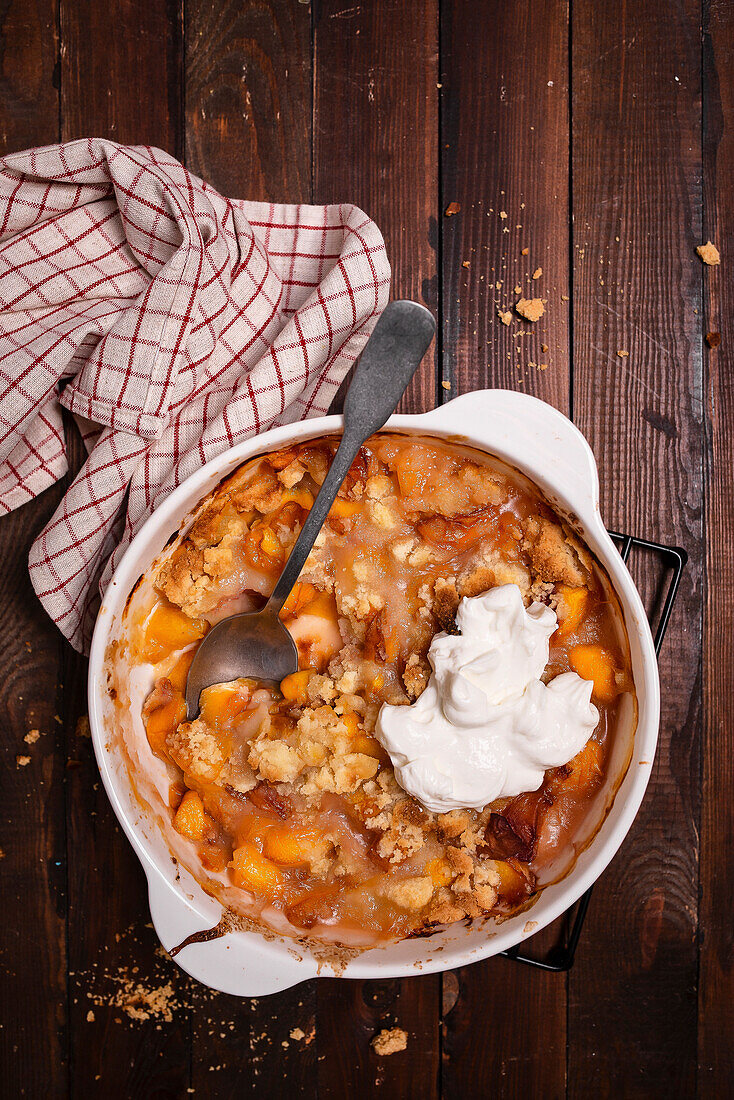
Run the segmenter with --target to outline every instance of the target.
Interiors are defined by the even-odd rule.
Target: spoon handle
[[[381,315],[356,365],[344,405],[344,425],[342,438],[328,472],[266,607],[267,611],[277,614],[286,600],[302,569],[330,509],[360,447],[369,436],[382,427],[397,405],[428,347],[435,332],[435,322],[429,311],[417,302],[399,300],[389,304]]]

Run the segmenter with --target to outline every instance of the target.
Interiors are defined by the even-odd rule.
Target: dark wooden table
[[[135,0],[4,0],[0,6],[0,141],[4,152],[89,135],[165,147],[228,195],[288,201],[352,201],[369,211],[384,232],[393,268],[393,294],[424,300],[440,318],[436,351],[410,392],[405,408],[419,410],[478,386],[522,387],[573,415],[600,460],[603,513],[610,526],[686,547],[691,559],[661,657],[663,708],[660,746],[647,798],[626,842],[595,890],[574,967],[567,975],[542,973],[502,958],[451,973],[383,982],[314,981],[270,998],[244,1001],[202,990],[159,953],[147,910],[144,877],[107,804],[85,727],[85,666],[45,617],[27,582],[26,551],[64,492],[62,483],[0,522],[3,757],[0,826],[3,919],[0,923],[2,1094],[9,1097],[361,1096],[420,1097],[721,1097],[732,1094],[732,940],[734,584],[732,533],[734,434],[734,6],[727,0],[569,0],[457,0]],[[522,338],[497,318],[517,282],[547,298],[547,315]],[[408,1051],[378,1061],[368,1044],[377,1029],[395,1023],[409,1032]],[[160,994],[170,1009],[133,1020],[121,1006],[132,983]],[[694,247],[710,237],[723,250],[721,267],[704,268]],[[652,588],[652,562],[635,565],[645,592]],[[715,351],[703,339],[712,330],[724,336]]]

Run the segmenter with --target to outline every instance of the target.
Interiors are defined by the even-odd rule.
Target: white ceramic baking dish
[[[486,958],[517,944],[555,919],[573,904],[602,873],[624,840],[643,798],[653,764],[659,724],[659,681],[653,642],[645,611],[633,582],[599,515],[598,471],[588,443],[571,422],[551,406],[529,396],[511,391],[487,390],[466,394],[429,413],[391,417],[385,430],[426,434],[460,441],[494,454],[525,473],[570,521],[606,569],[621,603],[628,634],[638,705],[638,720],[630,766],[602,827],[566,877],[545,889],[531,909],[497,926],[492,921],[456,925],[427,938],[417,938],[366,951],[351,960],[341,972],[347,978],[398,977],[447,970]],[[133,793],[117,737],[110,735],[114,724],[132,720],[109,700],[105,659],[109,644],[116,639],[129,593],[201,499],[238,465],[257,454],[302,440],[340,431],[340,417],[332,416],[285,426],[237,445],[203,467],[165,500],[143,526],[123,558],[106,593],[94,632],[89,669],[89,711],[93,742],[102,778],[118,819],[138,855],[147,877],[152,918],[163,947],[170,950],[191,934],[218,924],[223,906],[206,893],[183,867],[176,864],[160,827]],[[317,975],[334,973],[307,948],[291,940],[264,936],[256,931],[235,931],[206,942],[191,943],[176,959],[184,970],[208,986],[239,996],[259,996],[280,990]]]

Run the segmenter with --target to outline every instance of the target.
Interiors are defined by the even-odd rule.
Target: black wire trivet
[[[665,635],[683,571],[688,559],[686,551],[681,548],[652,542],[626,534],[609,532],[612,538],[621,543],[620,553],[625,564],[633,548],[655,552],[661,559],[662,569],[656,606],[662,605],[654,639],[655,652],[658,656]],[[508,949],[500,954],[513,960],[522,962],[545,971],[562,972],[571,970],[593,890],[593,885],[582,896],[560,919],[571,924],[565,943],[552,947],[544,958],[534,958],[523,953],[518,946]],[[655,610],[654,606],[650,616],[652,626]],[[667,576],[667,589],[663,584]]]

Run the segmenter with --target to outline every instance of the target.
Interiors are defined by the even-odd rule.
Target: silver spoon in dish
[[[195,655],[188,674],[186,688],[187,718],[191,721],[198,715],[200,694],[206,687],[244,677],[278,682],[298,669],[298,650],[291,636],[280,620],[279,613],[299,575],[350,467],[364,441],[384,424],[395,408],[433,338],[436,324],[430,312],[417,302],[399,300],[389,304],[383,312],[359,358],[344,402],[342,438],[328,472],[268,601],[259,612],[236,614],[217,623],[204,638]]]

